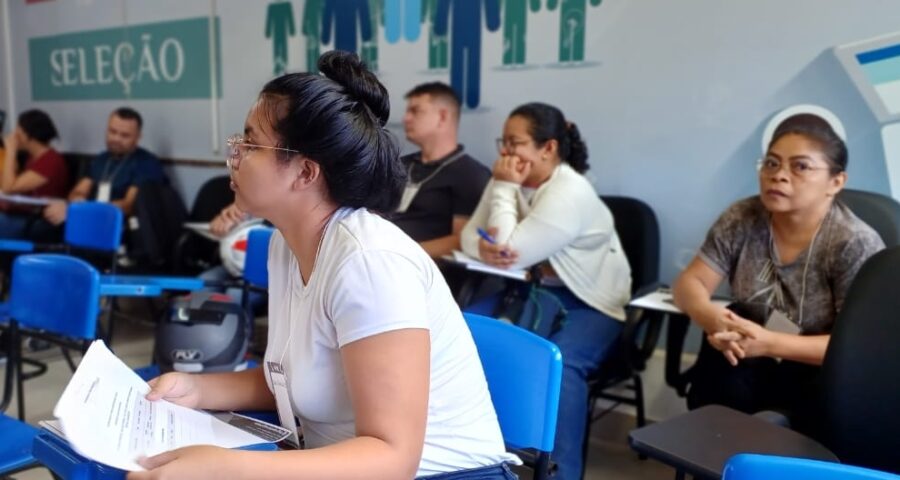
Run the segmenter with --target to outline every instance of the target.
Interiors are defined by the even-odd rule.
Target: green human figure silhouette
[[[301,32],[305,39],[306,51],[306,70],[311,73],[317,73],[317,62],[320,55],[320,41],[322,18],[323,0],[306,0],[303,11]]]
[[[447,69],[449,64],[448,49],[448,40],[447,36],[439,36],[434,34],[434,30],[435,16],[438,0],[423,0],[421,12],[422,23],[429,22],[429,28],[428,69],[432,70],[439,69]]]
[[[525,63],[526,51],[526,39],[527,19],[526,0],[502,0],[503,30],[503,65],[522,65]],[[532,12],[536,12],[540,10],[540,0],[527,0]]]
[[[274,2],[269,5],[267,10],[265,34],[265,38],[272,38],[273,44],[273,60],[274,68],[273,73],[277,76],[283,74],[287,66],[288,60],[288,36],[292,37],[296,35],[292,5],[289,1],[284,1],[280,2]]]
[[[372,71],[378,71],[378,39],[379,25],[383,26],[385,21],[384,10],[384,0],[369,0],[369,4],[372,33],[371,39],[362,43],[360,55],[362,59]]]
[[[585,50],[585,37],[587,0],[562,0],[560,15],[560,35],[559,62],[579,62],[584,60]],[[548,10],[554,10],[560,0],[548,0],[547,6]],[[589,0],[592,6],[599,6],[602,0]]]

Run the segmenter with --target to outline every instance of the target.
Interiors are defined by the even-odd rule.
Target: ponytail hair
[[[589,169],[587,148],[575,123],[567,122],[561,111],[552,105],[536,102],[532,102],[518,107],[510,113],[509,117],[518,116],[527,120],[529,133],[539,147],[551,140],[556,140],[558,145],[558,154],[561,160],[567,163],[576,171],[583,174]]]
[[[392,135],[384,128],[390,113],[390,103],[386,89],[354,52],[330,51],[319,57],[318,69],[323,75],[307,73],[290,73],[274,79],[265,85],[260,96],[271,125],[279,140],[279,147],[297,152],[320,165],[331,199],[340,205],[355,208],[365,208],[381,213],[393,211],[398,203],[406,180],[406,174],[399,159],[399,149]],[[287,162],[291,158],[282,152],[282,161]]]

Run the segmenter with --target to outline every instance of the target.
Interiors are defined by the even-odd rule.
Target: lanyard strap
[[[417,182],[412,182],[412,170],[416,164],[415,160],[411,162],[408,168],[407,177],[408,185],[416,187],[419,187],[429,181],[439,173],[442,169],[458,160],[466,153],[461,148],[460,150],[443,161],[434,171],[421,181]]]

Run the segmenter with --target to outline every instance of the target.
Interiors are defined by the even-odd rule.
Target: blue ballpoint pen
[[[477,230],[478,235],[482,238],[489,243],[493,245],[497,245],[496,240],[484,229],[479,227]],[[500,252],[500,256],[506,257],[507,255],[506,250]]]

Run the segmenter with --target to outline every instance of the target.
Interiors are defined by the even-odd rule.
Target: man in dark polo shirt
[[[166,178],[159,160],[155,155],[139,146],[143,122],[139,113],[129,107],[122,107],[112,112],[109,118],[106,134],[106,143],[107,149],[92,160],[86,175],[79,180],[68,196],[68,202],[91,200],[110,203],[120,208],[125,217],[132,215],[140,184],[151,182],[165,182]],[[67,202],[59,201],[51,203],[44,211],[44,217],[54,225],[62,224],[66,218]]]
[[[450,86],[439,82],[418,85],[406,94],[407,106],[403,121],[407,139],[420,148],[419,152],[404,156],[402,160],[409,173],[406,188],[400,205],[391,217],[392,221],[417,242],[435,259],[460,248],[460,233],[478,203],[492,173],[488,168],[465,153],[464,148],[457,140],[460,111],[460,100]]]

